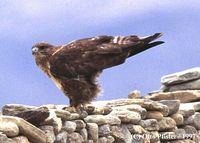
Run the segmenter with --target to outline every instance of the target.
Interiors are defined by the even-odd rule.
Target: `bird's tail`
[[[130,51],[128,57],[130,57],[144,51],[153,47],[164,43],[165,42],[161,41],[151,42],[157,39],[163,35],[162,33],[155,33],[155,34],[150,36],[144,37],[140,37],[138,40],[137,44],[136,44],[131,47],[130,46]]]

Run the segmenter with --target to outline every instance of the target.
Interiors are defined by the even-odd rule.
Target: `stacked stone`
[[[86,110],[88,114],[83,115],[73,112],[70,107],[67,107],[59,105],[47,105],[39,107],[20,105],[5,105],[2,109],[3,114],[0,118],[0,142],[5,143],[133,143],[131,142],[140,143],[157,143],[169,141],[169,137],[174,136],[178,133],[183,130],[190,130],[192,119],[188,119],[188,125],[185,127],[182,126],[186,120],[183,120],[183,114],[187,114],[182,111],[178,111],[180,104],[179,100],[172,100],[154,101],[147,99],[118,99],[120,100],[115,100],[100,102],[96,102],[93,104],[87,106]],[[194,115],[194,123],[197,120],[198,114]],[[181,130],[177,127],[177,123],[181,126]],[[179,117],[180,116],[182,117],[181,123]],[[173,139],[174,142],[177,138]],[[188,113],[188,118],[190,114]]]
[[[177,113],[171,115],[169,114],[172,119],[176,122],[176,130],[174,130],[174,133],[178,135],[178,137],[179,141],[175,141],[177,142],[184,141],[180,139],[184,139],[188,138],[191,140],[186,140],[186,142],[194,142],[199,143],[200,141],[199,133],[200,127],[199,129],[200,123],[200,101],[199,103],[200,97],[200,68],[194,68],[187,70],[169,75],[163,76],[161,79],[162,86],[161,91],[149,94],[151,95],[144,98],[149,99],[163,103],[163,101],[171,102],[171,101],[175,100],[179,100],[181,103],[179,109]],[[172,104],[168,107],[175,105],[176,104]],[[174,139],[173,142],[175,142]]]
[[[161,78],[161,82],[162,86],[161,85],[161,90],[165,92],[175,91],[186,90],[200,90],[200,67],[195,67],[197,68],[194,68],[183,71],[168,75],[166,75]]]
[[[192,90],[193,88],[188,89],[182,88],[179,90],[171,91],[171,89],[175,89],[175,84],[181,84],[178,81],[191,82],[198,79],[193,77],[198,77],[198,72],[193,72],[189,74],[178,74],[182,78],[177,78],[177,80],[173,80],[173,86],[169,84],[165,84],[166,88],[168,88],[169,92],[157,92],[145,97],[141,97],[139,91],[134,91],[129,94],[129,99],[123,99],[95,102],[86,106],[85,107],[85,111],[80,113],[75,112],[74,108],[63,105],[44,105],[39,107],[33,106],[9,104],[2,107],[2,113],[0,113],[0,143],[200,143],[200,90]],[[172,80],[168,77],[168,82]]]

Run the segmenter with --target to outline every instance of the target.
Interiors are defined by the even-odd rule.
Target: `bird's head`
[[[39,57],[48,56],[51,52],[51,51],[54,46],[45,42],[39,42],[41,43],[37,43],[32,46],[32,54],[35,56],[41,56]]]

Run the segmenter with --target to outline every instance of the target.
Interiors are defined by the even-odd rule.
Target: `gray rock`
[[[68,133],[63,131],[61,132],[58,134],[57,134],[55,143],[67,143]]]
[[[89,115],[93,114],[98,115],[99,114],[104,115],[108,115],[112,110],[113,109],[109,106],[103,106],[97,107],[93,106],[96,104],[92,105],[86,106],[91,108],[92,106],[93,108],[93,110],[88,111],[86,110]]]
[[[53,126],[54,130],[54,133],[57,134],[61,131],[62,125],[62,121],[60,117],[59,119],[56,115],[55,110],[50,110],[50,114],[48,118],[43,121],[40,125],[42,126],[43,125],[49,125]]]
[[[27,138],[28,137],[23,136],[20,136],[12,138],[15,142],[16,140],[16,143],[30,143]]]
[[[98,125],[95,123],[87,123],[88,138],[89,139],[95,141],[93,142],[97,142],[99,134],[98,136]]]
[[[86,127],[86,125],[84,121],[82,120],[75,120],[72,122],[76,123],[76,130],[80,130]]]
[[[195,112],[193,107],[191,106],[189,105],[191,104],[181,104],[179,109],[178,113],[183,115],[183,117],[189,117],[193,115],[194,115]]]
[[[114,116],[113,116],[109,114],[109,115],[104,116],[106,120],[107,124],[112,125],[120,125],[121,123],[121,121],[118,117]]]
[[[194,116],[194,125],[197,130],[199,130],[200,128],[200,113],[196,113]]]
[[[44,130],[45,135],[46,133],[47,139],[47,143],[54,143],[54,142],[56,138],[55,139],[54,128],[52,126],[46,125],[45,126],[41,126],[39,127],[43,132]]]
[[[7,104],[2,107],[2,111],[3,115],[14,115],[25,111],[30,110],[36,109],[39,107],[26,105],[18,104]]]
[[[106,105],[112,107],[121,106],[133,104],[140,104],[140,105],[147,101],[150,101],[147,99],[119,99],[115,100],[111,100],[106,102]]]
[[[88,142],[86,143],[94,143],[94,141],[92,140],[88,140]]]
[[[167,116],[169,112],[169,110],[168,106],[155,101],[146,101],[148,102],[144,102],[141,106],[144,108],[148,111],[158,111],[162,112],[163,116]]]
[[[107,139],[107,143],[113,143],[115,140],[113,136],[108,136]]]
[[[67,143],[82,143],[83,142],[83,138],[82,137],[79,133],[74,132],[70,134],[69,134],[67,139]]]
[[[62,130],[63,130],[69,133],[69,134],[75,131],[76,129],[76,123],[75,123],[71,121],[65,121],[63,125]]]
[[[85,119],[84,117],[84,121],[88,123],[95,123],[99,125],[106,124],[107,122],[106,118],[104,117],[106,116],[100,115],[88,115]]]
[[[107,138],[105,137],[101,137],[98,139],[98,143],[107,143]]]
[[[159,131],[165,131],[173,129],[176,127],[176,123],[172,118],[168,117],[164,117],[162,120],[158,121]]]
[[[162,91],[167,92],[177,91],[184,90],[200,90],[200,79],[198,79],[196,80],[187,82],[179,84],[168,86],[163,86]]]
[[[55,112],[57,117],[62,119],[65,120],[71,120],[71,113],[69,111],[56,109],[50,109]]]
[[[0,143],[17,143],[17,142],[9,138],[4,134],[3,135],[0,131]]]
[[[121,127],[123,135],[124,135],[125,141],[127,143],[132,143],[132,141],[133,139],[131,134],[125,125],[122,125]]]
[[[129,131],[133,134],[144,134],[148,132],[141,126],[139,125],[129,124],[127,125],[126,125]]]
[[[188,125],[184,126],[183,130],[184,129],[186,134],[190,135],[195,134],[199,133],[198,132],[193,126]]]
[[[17,117],[7,116],[0,116],[0,121],[3,122],[12,122],[16,124],[19,128],[20,134],[24,135],[25,136],[33,143],[45,143],[47,142],[47,138],[44,132],[31,124],[26,121],[22,119]]]
[[[172,131],[175,133],[176,137],[176,139],[185,139],[185,135],[186,133],[184,129],[176,129]]]
[[[193,80],[198,79],[200,78],[200,69],[199,67],[195,67],[197,68],[194,68],[183,71],[168,75],[163,76],[161,79],[161,83],[165,85],[170,85],[182,83]]]
[[[136,98],[140,98],[141,96],[141,95],[140,91],[136,90],[133,91],[128,94],[128,98],[132,99]]]
[[[184,123],[184,118],[182,114],[179,114],[177,113],[170,116],[174,121],[175,121],[177,126],[185,124]]]
[[[84,128],[80,130],[79,133],[82,137],[83,138],[83,142],[87,142],[88,140],[88,134],[86,129]]]
[[[119,109],[121,110],[116,109],[114,110],[109,114],[115,116],[116,116],[120,119],[122,123],[131,123],[135,124],[139,122],[141,119],[141,117],[139,113],[132,111],[131,111],[124,109]]]
[[[160,120],[164,117],[162,113],[159,111],[148,111],[146,114],[146,119],[155,119],[159,121]]]
[[[67,119],[65,120],[77,120],[83,118],[79,115],[81,114],[75,113],[71,113],[71,116]],[[84,114],[84,113],[83,112],[83,114]]]
[[[132,143],[133,138],[132,137],[131,133],[129,131],[126,126],[122,126],[120,127],[116,126],[112,126],[111,129],[111,133],[114,138],[116,143]]]
[[[124,134],[122,133],[122,129],[120,127],[116,126],[111,126],[111,133],[114,138],[115,142],[118,143],[126,143],[125,140]]]
[[[110,132],[110,128],[108,124],[103,124],[105,125],[100,125],[99,127],[99,131],[98,132],[100,137],[106,136],[110,135],[111,131]]]
[[[152,131],[154,132],[150,132],[149,135],[150,143],[159,143],[160,141],[160,136],[158,132],[156,131]]]
[[[127,110],[132,111],[139,113],[142,119],[144,119],[146,117],[146,113],[147,113],[146,109],[141,107],[140,105],[136,104],[131,104],[129,105],[119,106],[113,107],[113,109],[120,110],[125,110],[123,109]]]
[[[193,116],[185,117],[184,120],[184,125],[194,125],[194,116],[196,115],[191,115]]]
[[[158,131],[159,130],[159,126],[157,120],[155,119],[149,119],[145,120],[141,120],[139,123],[143,128],[149,131]]]
[[[193,102],[190,104],[192,104],[194,109],[196,112],[199,111],[200,111],[200,102]]]
[[[38,125],[46,119],[49,115],[49,111],[47,107],[42,107],[36,108],[33,106],[29,106],[14,104],[9,104],[4,106],[3,105],[2,111],[3,109],[3,115],[16,116],[22,118],[27,121],[34,125]]]
[[[16,123],[10,122],[4,122],[0,120],[0,132],[4,133],[5,134],[9,137],[14,137],[18,136],[19,132],[19,129]]]
[[[195,143],[199,143],[200,141],[200,135],[198,134],[194,134],[192,139]]]
[[[160,100],[162,101],[158,101],[161,103],[168,106],[169,110],[169,114],[167,115],[171,115],[177,113],[179,109],[180,105],[180,101],[178,100]]]

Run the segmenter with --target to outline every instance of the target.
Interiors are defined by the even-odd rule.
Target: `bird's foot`
[[[69,111],[71,113],[76,113],[77,111],[77,109],[73,106],[67,106],[69,107],[64,107],[63,110]]]
[[[85,105],[83,104],[79,104],[76,108],[77,112],[80,116],[80,118],[84,118],[88,116],[87,110],[85,109]]]

